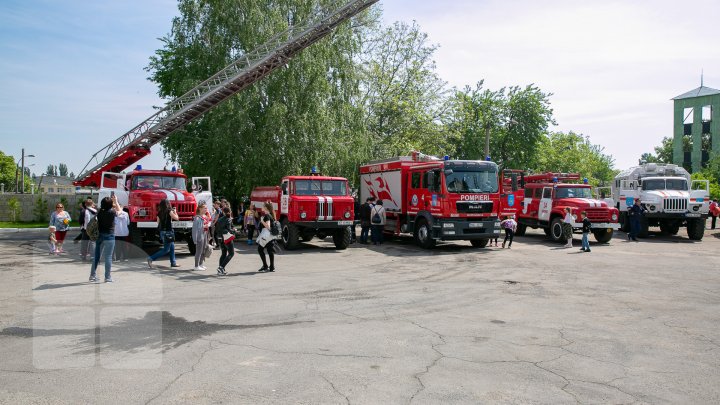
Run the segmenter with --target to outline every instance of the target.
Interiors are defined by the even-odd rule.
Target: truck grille
[[[466,201],[457,201],[456,204],[456,208],[458,213],[491,213],[493,209],[493,202]]]
[[[193,203],[172,203],[171,205],[176,208],[176,212],[180,215],[194,215],[195,211],[195,204]]]
[[[585,210],[587,214],[588,219],[592,222],[605,222],[609,220],[608,210],[603,208],[599,209],[587,209]]]
[[[688,201],[686,198],[666,198],[663,202],[663,212],[669,212],[682,213],[687,211]]]
[[[334,213],[334,206],[332,198],[320,198],[320,200],[317,204],[316,210],[316,214],[317,220],[332,220]]]

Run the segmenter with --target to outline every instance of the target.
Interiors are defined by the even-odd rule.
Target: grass
[[[10,222],[0,221],[0,229],[5,228],[47,228],[49,225],[47,221],[41,222]]]

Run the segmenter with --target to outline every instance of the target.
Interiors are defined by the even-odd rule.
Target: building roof
[[[692,98],[704,96],[707,96],[720,94],[720,90],[715,89],[704,86],[701,86],[697,88],[675,97],[671,100],[676,100]]]
[[[73,186],[73,179],[69,177],[65,176],[58,176],[40,175],[36,181],[38,185],[47,186]]]

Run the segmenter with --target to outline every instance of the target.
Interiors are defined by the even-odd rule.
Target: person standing
[[[644,213],[645,209],[641,206],[641,202],[639,198],[636,198],[633,205],[628,208],[628,215],[630,222],[630,233],[628,234],[628,238],[634,241],[638,241],[637,237],[640,231],[641,223],[641,219]]]
[[[368,197],[363,205],[362,204],[359,211],[361,230],[360,243],[364,244],[368,244],[368,236],[371,226],[370,217],[370,213],[372,209],[373,205],[374,197]]]
[[[356,229],[361,205],[360,205],[358,193],[354,192],[353,194],[354,204],[353,210],[354,214],[354,218],[353,223],[351,226],[351,243],[356,243],[357,241]]]
[[[51,215],[49,226],[56,226],[56,237],[57,241],[56,248],[56,253],[64,253],[63,246],[64,240],[69,229],[69,225],[71,220],[71,216],[68,212],[64,210],[64,207],[62,203],[56,203],[56,209]]]
[[[255,231],[256,227],[255,212],[254,208],[251,204],[246,211],[244,215],[244,224],[246,229],[247,239],[247,244],[252,246]]]
[[[215,250],[221,249],[215,237],[215,225],[218,220],[222,214],[221,210],[220,205],[221,204],[219,200],[214,200],[213,205],[211,216],[210,234],[211,236],[210,241],[211,245],[215,245]]]
[[[94,251],[93,243],[90,239],[87,233],[87,227],[92,218],[97,215],[97,211],[95,207],[94,201],[89,197],[85,202],[85,213],[81,231],[82,235],[81,244],[81,250],[80,255],[83,261],[87,260],[90,251]]]
[[[208,249],[207,230],[205,227],[205,215],[207,211],[207,206],[203,203],[197,206],[196,215],[193,220],[192,237],[194,243],[196,247],[195,256],[195,265],[193,270],[198,271],[206,270],[206,268],[203,264],[205,259],[205,250]]]
[[[509,215],[501,222],[501,226],[505,232],[505,236],[504,240],[502,244],[502,248],[505,248],[506,243],[509,242],[508,249],[510,249],[512,244],[517,225],[517,223],[514,219],[514,215]]]
[[[563,220],[563,236],[567,239],[566,248],[572,248],[573,234],[573,226],[574,220],[571,207],[565,207],[565,216]]]
[[[115,261],[128,261],[129,253],[129,216],[127,212],[123,210],[116,211],[115,224]]]
[[[709,213],[711,216],[711,228],[709,229],[715,229],[716,227],[716,222],[717,218],[720,214],[720,207],[717,200],[712,200],[712,201],[709,206]]]
[[[266,213],[260,220],[260,225],[261,231],[258,237],[258,253],[262,261],[263,265],[259,272],[275,272],[274,259],[274,251],[276,240],[275,236],[272,235],[271,228],[275,219],[275,215],[273,206],[271,202],[265,202],[264,206]],[[270,266],[268,267],[265,255],[266,251],[270,260]]]
[[[220,216],[215,225],[215,238],[221,249],[221,256],[219,260],[219,265],[217,271],[217,275],[226,275],[226,265],[230,262],[234,255],[234,230],[232,226],[232,213],[230,207],[223,207],[223,215]]]
[[[54,226],[49,226],[48,231],[49,231],[48,238],[48,245],[50,252],[51,256],[53,254],[57,255],[56,248],[57,239],[56,238],[56,227]]]
[[[104,276],[106,284],[114,281],[111,277],[111,270],[114,246],[115,246],[115,218],[117,213],[123,209],[117,202],[116,196],[106,197],[101,200],[100,209],[97,214],[97,218],[99,235],[96,242],[94,256],[89,281],[95,283],[100,281],[96,275],[96,270],[102,254],[105,262],[105,272]]]
[[[176,212],[175,208],[171,206],[170,202],[166,199],[162,199],[158,207],[158,212],[157,219],[160,238],[163,243],[163,248],[151,256],[147,258],[148,267],[153,268],[153,261],[169,253],[169,256],[171,267],[180,267],[176,262],[175,251],[175,247],[174,243],[175,239],[174,232],[172,226],[172,221],[178,221],[179,217]]]
[[[85,201],[81,201],[77,204],[79,204],[78,209],[78,221],[81,227],[80,229],[80,233],[73,239],[73,243],[75,244],[79,243],[82,239],[84,227],[85,207]]]
[[[374,245],[381,245],[383,242],[383,231],[386,221],[386,212],[383,206],[383,199],[378,199],[376,204],[371,210],[370,221],[372,225],[371,233],[371,237]]]
[[[582,244],[580,250],[586,252],[590,252],[589,239],[589,234],[591,230],[591,226],[592,226],[590,221],[587,217],[586,211],[581,211],[582,223]]]

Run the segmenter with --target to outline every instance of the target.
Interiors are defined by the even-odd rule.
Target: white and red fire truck
[[[282,226],[281,240],[285,248],[290,250],[295,249],[299,246],[301,240],[307,242],[316,237],[323,239],[330,234],[337,249],[345,249],[349,246],[351,239],[351,228],[354,218],[353,210],[354,206],[354,199],[351,195],[347,179],[340,177],[332,177],[316,174],[308,176],[289,176],[282,178],[280,186],[258,187],[254,188],[251,194],[251,203],[254,207],[262,212],[264,203],[270,201]]]
[[[494,162],[440,159],[416,152],[409,155],[368,163],[360,167],[360,200],[364,202],[369,197],[382,198],[387,218],[384,231],[392,234],[411,233],[419,247],[430,248],[439,240],[469,240],[474,247],[485,247],[490,239],[500,235],[500,225],[498,219],[499,196],[498,187],[498,167]]]
[[[159,202],[164,199],[168,200],[179,216],[179,220],[171,223],[178,241],[187,240],[189,250],[193,255],[195,251],[195,246],[191,237],[192,221],[198,204],[204,202],[208,207],[212,207],[212,197],[210,181],[209,177],[192,177],[192,192],[187,191],[187,177],[179,170],[143,170],[139,164],[134,170],[127,173],[119,173],[107,172],[103,173],[98,195],[99,199],[115,195],[118,201],[128,211],[130,222],[129,226],[131,242],[137,246],[142,247],[144,241],[159,241],[158,226],[156,221]]]
[[[592,195],[592,188],[586,181],[580,182],[580,175],[573,173],[545,173],[524,176],[525,187],[522,192],[523,198],[521,208],[517,213],[517,235],[522,236],[528,227],[534,228],[542,228],[553,241],[567,242],[561,229],[566,207],[571,207],[574,219],[573,229],[580,229],[582,225],[579,214],[584,210],[592,224],[592,231],[596,240],[601,243],[606,243],[610,241],[614,230],[619,229],[619,214],[617,209],[600,200],[594,199]]]

